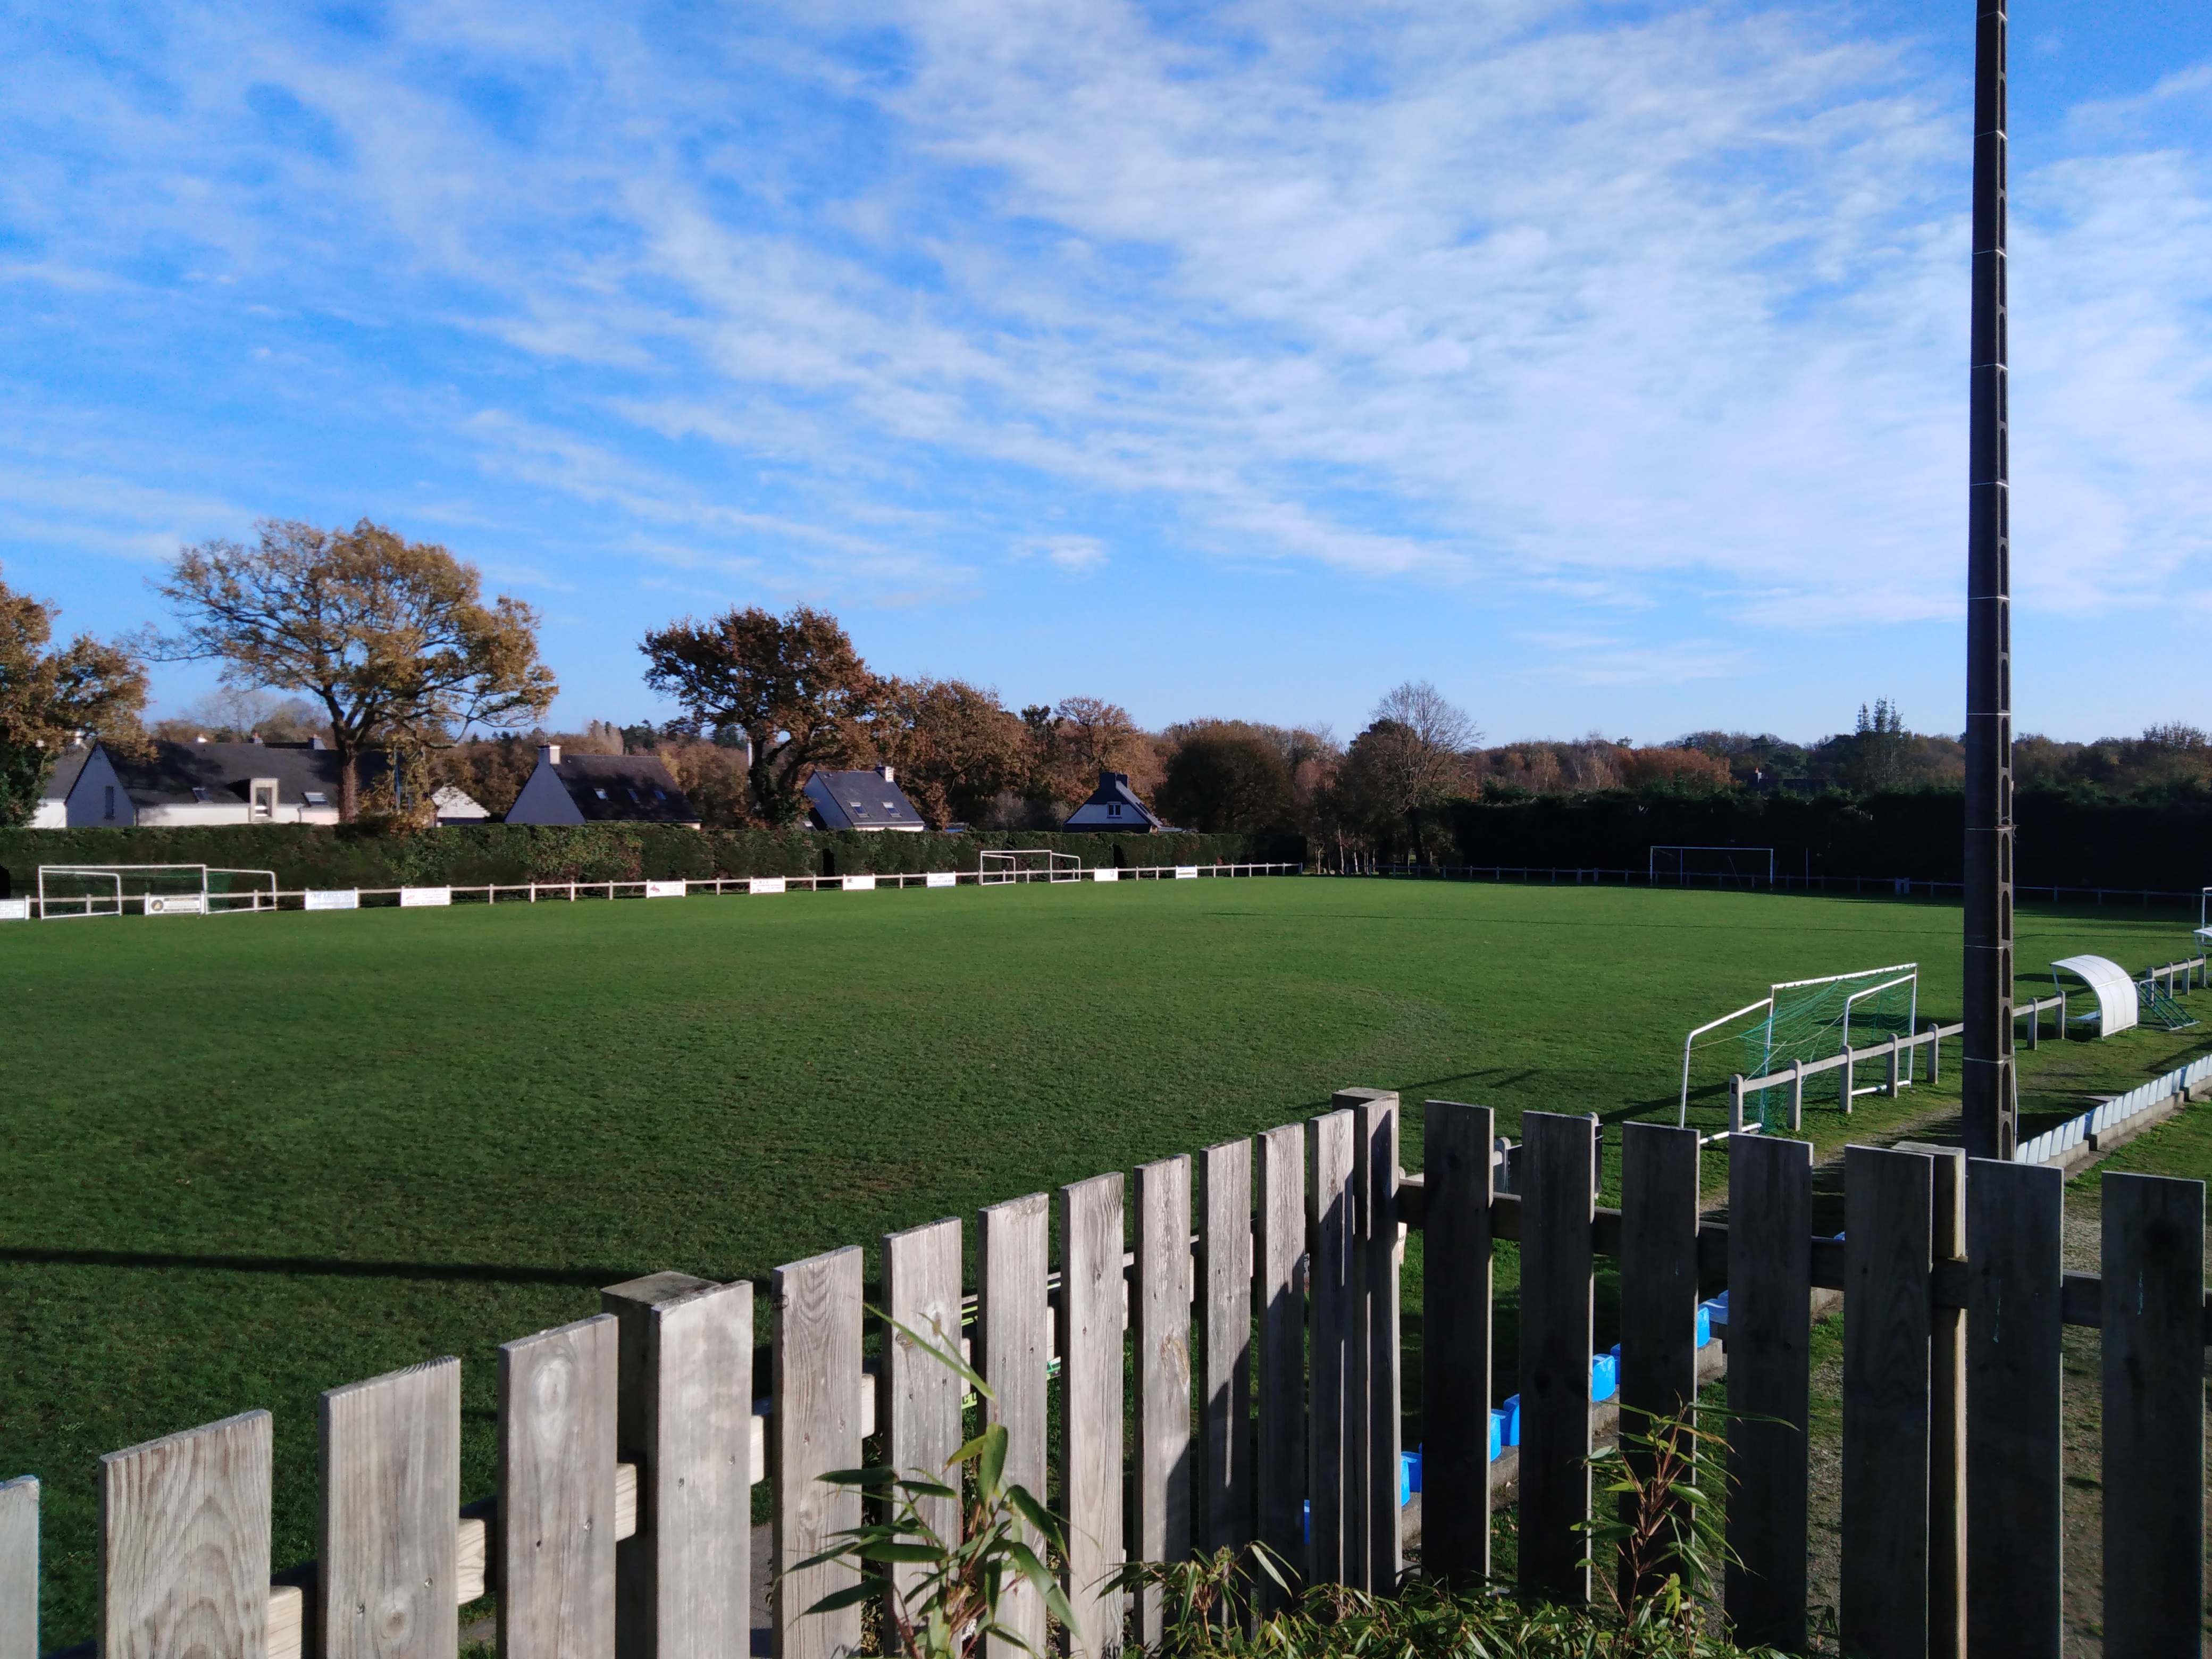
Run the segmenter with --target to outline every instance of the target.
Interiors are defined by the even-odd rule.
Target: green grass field
[[[464,1358],[467,1492],[490,1489],[495,1344],[595,1310],[597,1286],[663,1267],[727,1279],[925,1219],[1302,1118],[1352,1083],[1496,1104],[1509,1133],[1524,1109],[1672,1116],[1682,1031],[1787,978],[1917,958],[1923,1013],[1956,1017],[1960,915],[1929,902],[1314,879],[1054,887],[24,926],[1,933],[0,1177],[0,1476],[34,1472],[46,1482],[46,1645],[91,1634],[98,1454],[253,1406],[276,1415],[278,1564],[311,1557],[317,1391],[445,1352]],[[2056,1113],[2088,1086],[2123,1087],[2207,1046],[2195,1032],[2041,1050],[2028,1103]],[[2137,965],[2179,954],[2188,928],[2176,918],[2022,915],[2022,972],[2085,948]],[[1947,1086],[1809,1118],[1822,1150],[1956,1109]],[[1407,1163],[1419,1163],[1419,1110],[1407,1123]]]

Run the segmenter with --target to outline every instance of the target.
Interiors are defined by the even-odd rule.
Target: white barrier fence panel
[[[1099,867],[1092,870],[1091,876],[1094,882],[1113,882],[1120,879],[1122,872],[1117,867]]]
[[[750,895],[784,894],[787,890],[787,881],[785,878],[749,878],[747,890]]]
[[[687,885],[684,880],[647,880],[644,884],[646,898],[686,897]]]
[[[452,889],[448,887],[404,887],[399,890],[399,903],[401,908],[431,908],[449,906],[452,902]]]
[[[358,890],[308,890],[303,893],[303,908],[311,911],[341,911],[359,909],[360,906]]]
[[[876,876],[870,874],[846,876],[841,878],[841,890],[847,892],[872,891],[875,890]]]
[[[149,895],[143,899],[143,913],[147,915],[202,915],[206,913],[205,896],[198,894]]]
[[[928,888],[949,888],[957,885],[957,872],[931,872],[925,876],[925,886]]]
[[[1174,867],[1174,879],[1196,878],[1199,874],[1198,867],[1194,866],[1179,866]]]
[[[30,919],[30,902],[27,898],[19,899],[0,899],[0,921],[27,921]]]

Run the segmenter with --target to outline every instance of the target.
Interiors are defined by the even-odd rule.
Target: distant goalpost
[[[273,872],[185,864],[114,865],[40,865],[38,869],[39,914],[44,919],[122,915],[133,907],[143,915],[230,914],[277,909],[277,882]]]
[[[1081,879],[1081,860],[1078,854],[1041,848],[982,851],[980,855],[979,884],[990,885],[1043,879],[1053,882],[1073,882]]]
[[[1684,1042],[1678,1123],[1686,1123],[1692,1057],[1699,1038],[1721,1031],[1711,1042],[1740,1045],[1736,1068],[1747,1079],[1774,1075],[1796,1061],[1825,1059],[1850,1047],[1866,1047],[1889,1036],[1906,1036],[1917,1031],[1917,965],[1909,963],[1771,985],[1767,996],[1691,1030]],[[1762,1126],[1769,1128],[1767,1092],[1760,1090],[1747,1097],[1747,1108],[1756,1108]],[[1908,1048],[1902,1057],[1901,1087],[1913,1082],[1917,1048]],[[1855,1086],[1855,1095],[1873,1091]]]
[[[1771,887],[1775,874],[1775,851],[1771,847],[1702,847],[1653,845],[1649,848],[1648,884],[1656,885],[1668,882],[1685,885],[1690,881],[1710,881],[1718,884],[1764,883]]]

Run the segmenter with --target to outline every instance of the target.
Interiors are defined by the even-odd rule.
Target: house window
[[[307,805],[319,808],[326,807],[328,804],[327,795],[323,792],[316,791],[308,791],[304,793],[303,799]]]
[[[257,818],[272,818],[274,813],[276,792],[273,787],[258,787],[253,788],[252,815]]]
[[[191,793],[196,802],[206,803],[211,799],[209,790],[203,787],[193,787]]]
[[[608,798],[607,791],[603,787],[594,788],[594,794],[599,800],[605,801]]]
[[[1109,817],[1120,817],[1121,811],[1121,806],[1117,803],[1109,803],[1108,806]]]
[[[665,792],[655,787],[653,793],[656,800],[665,802],[666,799]]]
[[[104,817],[108,820],[113,820],[116,817],[116,791],[114,786],[106,786],[104,791]]]
[[[634,787],[630,787],[625,790],[633,804],[641,804],[641,799],[637,790]]]

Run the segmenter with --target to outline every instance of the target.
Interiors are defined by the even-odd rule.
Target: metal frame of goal
[[[1905,963],[1771,985],[1767,996],[1691,1030],[1684,1040],[1678,1124],[1686,1124],[1692,1055],[1698,1039],[1758,1013],[1765,1017],[1715,1041],[1741,1043],[1745,1056],[1740,1063],[1746,1077],[1760,1077],[1784,1069],[1793,1059],[1820,1060],[1854,1045],[1853,1019],[1862,1018],[1861,1036],[1870,1027],[1905,1036],[1917,1030],[1917,963]],[[1917,1046],[1905,1049],[1899,1086],[1911,1086],[1916,1077]],[[1854,1097],[1874,1092],[1878,1085],[1852,1088]],[[1762,1090],[1759,1104],[1763,1124],[1766,1108]],[[1877,999],[1870,1011],[1859,1008],[1868,999]]]
[[[1691,879],[1711,880],[1720,885],[1733,883],[1774,884],[1775,854],[1772,847],[1706,847],[1652,845],[1648,849],[1647,884],[1656,885],[1668,879],[1682,885]],[[1692,860],[1702,854],[1705,861],[1722,867],[1692,869]],[[1757,868],[1763,859],[1764,874]],[[1669,861],[1672,868],[1662,867]]]
[[[1079,854],[1042,848],[1025,849],[984,850],[980,854],[979,884],[986,885],[1031,881],[1042,878],[1053,882],[1079,881],[1083,870]],[[1045,860],[1042,866],[1021,862],[1036,860]]]
[[[118,865],[40,865],[38,870],[39,916],[55,919],[121,915],[134,902],[142,915],[212,915],[277,909],[277,881],[273,871],[228,868],[194,864]],[[234,891],[228,881],[218,885],[210,878],[253,878],[255,884]],[[76,891],[56,891],[59,886],[75,886]]]

